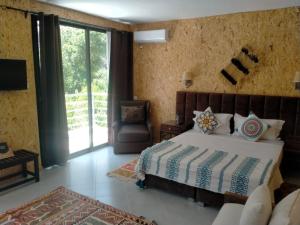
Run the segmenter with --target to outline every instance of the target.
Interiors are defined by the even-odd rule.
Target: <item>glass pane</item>
[[[87,75],[86,62],[86,47],[85,30],[66,26],[60,26],[61,36],[63,70],[64,78],[65,92],[67,115],[69,134],[69,148],[71,154],[90,147],[89,126],[88,101]]]
[[[92,88],[93,122],[93,145],[97,146],[108,142],[107,115],[107,103],[108,81],[108,70],[107,47],[107,35],[108,34],[94,31],[90,31],[90,51],[91,73],[92,82],[91,86]]]

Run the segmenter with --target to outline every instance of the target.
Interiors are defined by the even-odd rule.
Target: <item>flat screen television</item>
[[[23,60],[22,60],[0,59],[0,90],[23,90],[27,89],[27,77],[26,62],[27,61]]]

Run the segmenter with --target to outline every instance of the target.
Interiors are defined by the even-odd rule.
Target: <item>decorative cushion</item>
[[[269,188],[265,185],[261,185],[256,188],[249,197],[243,209],[240,221],[240,225],[267,225],[272,212],[272,205],[271,194]]]
[[[195,122],[197,125],[200,131],[205,134],[211,134],[214,130],[220,126],[220,122],[218,121],[216,117],[213,113],[210,107],[209,107],[203,112],[199,113],[198,117],[195,118]]]
[[[269,125],[269,129],[262,135],[260,139],[265,140],[278,140],[279,138],[280,133],[285,122],[286,121],[281,120],[271,119],[261,119],[261,120]],[[233,135],[239,135],[238,130],[238,129],[244,121],[245,119],[246,121],[247,117],[244,117],[237,113],[235,113],[234,116],[234,125],[235,131]]]
[[[140,123],[145,121],[145,111],[144,106],[121,106],[121,121],[125,123]]]
[[[149,140],[150,135],[149,131],[146,126],[147,125],[141,124],[129,124],[127,125],[122,125],[119,131],[118,136],[118,141],[121,142],[143,142]]]
[[[230,126],[231,117],[232,119],[233,115],[234,114],[218,113],[213,114],[215,115],[217,119],[220,123],[220,126],[215,129],[214,129],[212,133],[217,134],[219,134],[230,135],[231,131]],[[197,131],[201,131],[198,125],[197,126],[196,118],[200,116],[198,115],[203,112],[201,111],[195,111],[193,112],[195,116],[193,119],[194,123],[195,121],[193,129]]]
[[[269,126],[268,124],[264,122],[260,119],[254,114],[250,113],[248,117],[241,125],[238,130],[239,134],[246,139],[250,141],[257,141],[267,130]]]
[[[299,225],[300,223],[300,189],[298,189],[290,194],[278,203],[274,209],[269,225]]]

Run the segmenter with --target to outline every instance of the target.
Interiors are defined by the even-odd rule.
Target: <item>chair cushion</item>
[[[215,220],[212,225],[239,225],[241,216],[244,206],[240,204],[228,203],[226,205],[225,203],[219,212]]]
[[[121,106],[121,121],[124,123],[141,123],[145,121],[145,108],[142,104],[141,106]]]
[[[127,125],[123,125],[120,129],[118,135],[118,141],[121,142],[143,142],[149,140],[150,135],[146,125],[142,124],[129,124]]]

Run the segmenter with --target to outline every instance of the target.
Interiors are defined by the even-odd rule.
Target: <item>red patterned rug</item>
[[[115,177],[121,180],[127,181],[131,181],[136,182],[137,180],[136,174],[135,171],[135,167],[137,163],[138,159],[135,159],[121,166],[121,167],[114,170],[108,173],[107,175],[111,177]]]
[[[69,190],[63,187],[59,187],[53,191],[29,203],[15,209],[9,210],[4,213],[0,213],[0,224],[19,225],[45,224],[50,225],[70,225],[74,224],[79,225],[155,225],[155,223],[147,221],[144,219],[125,212],[112,207]]]

